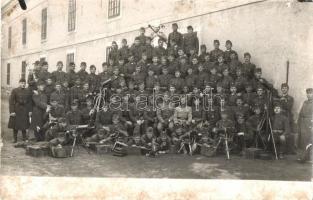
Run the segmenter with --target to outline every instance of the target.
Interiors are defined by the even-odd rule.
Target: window
[[[106,47],[106,62],[109,63],[109,55],[112,49],[110,45],[109,47]]]
[[[10,50],[11,46],[12,34],[12,27],[9,27],[8,32],[8,47]]]
[[[120,0],[109,0],[108,13],[108,18],[112,18],[116,17],[120,15]]]
[[[7,63],[7,85],[10,85],[10,74],[11,68],[10,63]]]
[[[66,70],[67,72],[69,68],[69,64],[72,62],[74,62],[74,53],[69,53],[67,54],[66,65]]]
[[[76,14],[76,0],[69,0],[68,15],[68,29],[69,33],[70,31],[74,31],[75,30]]]
[[[41,39],[44,40],[47,38],[47,8],[46,8],[42,10],[42,16],[41,21],[42,19],[41,23],[42,21],[41,28]]]
[[[21,74],[21,78],[27,79],[26,78],[26,61],[22,61],[22,67]]]
[[[25,19],[23,19],[22,24],[22,44],[25,45],[27,40],[26,35],[27,37],[26,33],[27,35],[27,20]]]

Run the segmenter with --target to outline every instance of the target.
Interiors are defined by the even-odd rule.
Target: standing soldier
[[[139,50],[140,50],[140,42],[139,38],[136,37],[134,41],[134,42],[130,48],[130,54],[134,56],[134,61],[137,62],[141,59],[141,54]]]
[[[56,82],[55,84],[55,88],[54,93],[53,91],[50,97],[50,101],[52,99],[56,99],[58,103],[58,105],[62,105],[64,108],[68,105],[66,101],[66,95],[64,91],[62,90],[62,86],[60,82]]]
[[[31,117],[32,113],[32,95],[31,90],[29,90],[26,86],[26,80],[22,78],[19,82],[19,87],[12,90],[9,101],[9,109],[10,115],[8,127],[9,128],[13,129],[13,133],[14,143],[18,142],[17,141],[17,137],[19,129],[20,130],[22,131],[23,141],[27,140],[26,131],[29,127],[29,117]]]
[[[298,120],[299,140],[299,147],[302,151],[302,155],[301,156],[300,161],[305,162],[312,153],[312,145],[313,125],[313,88],[309,88],[305,90],[307,94],[307,99],[303,104],[300,111]],[[311,153],[310,151],[311,148]]]
[[[98,92],[99,88],[99,78],[96,74],[96,69],[95,65],[91,65],[90,68],[90,73],[88,77],[89,88],[90,92],[94,94]]]
[[[61,83],[67,79],[66,74],[63,70],[63,63],[62,61],[58,61],[57,64],[57,70],[53,72],[52,72],[51,76],[52,76],[54,82],[57,83],[55,82],[59,82]]]
[[[103,62],[102,65],[102,72],[98,74],[99,80],[99,86],[101,87],[103,84],[104,83],[110,79],[111,77],[111,76],[108,71],[108,67],[106,62]]]
[[[214,40],[214,51],[213,49],[210,53],[210,57],[212,62],[216,62],[219,56],[224,54],[224,53],[223,51],[219,49],[220,44],[219,40]]]
[[[42,64],[41,70],[38,75],[38,80],[45,81],[46,81],[47,78],[50,77],[50,73],[48,71],[48,62],[44,61]]]
[[[243,71],[246,77],[250,80],[254,77],[254,73],[256,69],[256,68],[255,64],[251,63],[251,54],[247,52],[245,53],[244,54],[244,63],[242,63]]]
[[[198,55],[199,49],[199,40],[197,36],[197,35],[196,31],[195,33],[192,26],[188,26],[187,29],[187,34],[184,35],[183,42],[183,46],[184,50],[189,57],[190,55],[190,51],[193,50],[194,50],[196,55]]]
[[[121,41],[122,46],[121,47],[118,51],[118,57],[122,58],[122,60],[123,58],[125,63],[129,62],[128,61],[128,58],[130,50],[127,44],[127,40],[126,39],[122,39],[122,43]]]
[[[158,41],[158,46],[155,46],[153,52],[153,54],[158,56],[159,58],[166,55],[166,50],[163,46],[163,39],[159,38]]]
[[[227,40],[225,44],[226,50],[224,53],[224,58],[226,63],[230,63],[231,59],[230,57],[232,53],[233,54],[237,57],[238,57],[238,55],[236,51],[232,50],[232,42],[229,40]]]
[[[145,36],[145,29],[146,28],[142,27],[139,29],[140,35],[135,38],[138,39],[141,46],[144,46],[146,43],[147,36]]]
[[[81,62],[80,67],[80,69],[77,73],[78,76],[82,82],[86,82],[88,78],[88,72],[86,70],[87,65],[86,62]]]
[[[55,84],[53,82],[51,77],[47,77],[46,82],[45,90],[44,91],[46,95],[48,100],[48,105],[50,102],[50,97],[53,92],[54,92],[55,88]]]
[[[174,42],[178,47],[182,47],[183,43],[183,36],[180,32],[176,31],[178,30],[178,26],[177,23],[174,23],[173,22],[172,27],[173,32],[169,34],[168,39],[168,47],[172,47],[171,41],[175,41]]]
[[[118,63],[118,59],[119,55],[118,57],[119,53],[118,50],[118,46],[116,42],[114,40],[112,43],[111,49],[108,56],[109,59],[113,60],[113,65],[117,65]]]
[[[77,78],[77,74],[75,72],[75,64],[74,62],[70,62],[69,65],[69,69],[67,73],[67,80],[69,88],[73,87],[75,83],[75,81]]]
[[[32,99],[33,99],[34,104],[32,114],[32,118],[30,126],[30,129],[33,130],[37,141],[44,141],[44,140],[45,133],[43,129],[43,125],[45,124],[45,113],[50,111],[50,107],[48,104],[48,100],[46,94],[44,93],[45,83],[42,81],[38,81],[38,93],[33,95]]]

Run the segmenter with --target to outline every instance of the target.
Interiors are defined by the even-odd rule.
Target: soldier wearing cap
[[[274,115],[272,119],[272,130],[274,137],[278,154],[279,154],[279,158],[282,159],[283,157],[283,153],[285,153],[286,149],[286,136],[290,134],[290,128],[289,123],[287,117],[282,114],[281,111],[281,107],[280,103],[276,103],[274,106]]]
[[[141,46],[147,45],[146,44],[147,36],[145,34],[145,28],[143,27],[142,26],[139,30],[140,35],[135,38],[139,40],[140,47]]]
[[[108,58],[111,60],[113,60],[113,65],[117,65],[118,63],[118,57],[119,53],[118,50],[118,46],[116,42],[117,41],[112,41],[111,49],[109,53]]]
[[[264,89],[262,85],[259,85],[255,88],[257,88],[256,93],[256,99],[255,97],[252,101],[252,105],[254,106],[258,106],[260,107],[262,112],[265,110],[263,109],[268,109],[268,102],[269,104],[268,99],[264,91]]]
[[[69,67],[67,74],[67,80],[69,88],[73,87],[75,85],[75,81],[77,78],[78,77],[75,71],[75,64],[74,62],[70,62],[68,67]]]
[[[196,31],[195,33],[192,26],[188,26],[187,28],[187,32],[188,33],[184,34],[183,41],[183,46],[184,50],[189,57],[190,55],[190,51],[193,50],[195,51],[195,54],[198,54],[199,50],[199,40],[197,36],[197,35]]]
[[[312,146],[313,124],[313,88],[307,88],[306,90],[307,98],[302,105],[299,115],[297,125],[298,125],[299,137],[299,142],[298,146],[301,150],[301,156],[300,161],[304,162],[309,159],[310,154],[311,156],[312,150]]]
[[[256,97],[257,96],[255,92],[253,92],[253,88],[251,83],[248,81],[244,84],[245,88],[245,93],[242,94],[245,106],[249,107],[250,109],[253,105],[253,101]]]
[[[187,86],[189,90],[195,85],[196,85],[197,77],[193,72],[193,68],[189,67],[187,70],[187,75],[184,79],[184,82],[183,82],[185,86]]]
[[[214,47],[214,51],[213,49],[210,53],[210,57],[212,62],[216,62],[219,56],[224,54],[224,52],[219,48],[220,44],[219,39],[218,41],[217,39],[213,41]]]
[[[91,65],[90,68],[90,73],[88,77],[88,79],[89,89],[91,93],[97,93],[99,90],[99,77],[100,76],[96,75],[96,69],[95,65]]]
[[[80,69],[77,73],[78,78],[79,77],[82,82],[86,82],[88,79],[88,72],[86,70],[87,66],[86,62],[81,62],[80,65]]]
[[[134,56],[134,61],[137,62],[141,59],[140,44],[141,46],[140,41],[140,40],[137,36],[134,41],[134,42],[130,48],[130,54]]]
[[[10,116],[8,126],[8,128],[13,129],[13,135],[14,141],[12,142],[16,143],[17,142],[17,138],[18,132],[20,129],[22,132],[23,140],[27,140],[26,131],[29,127],[29,119],[32,115],[32,91],[27,88],[26,87],[26,80],[22,78],[22,79],[19,80],[19,87],[12,90],[9,99],[9,110]]]
[[[175,73],[175,77],[171,80],[170,85],[173,85],[175,88],[177,93],[180,93],[182,90],[184,83],[184,79],[181,78],[181,74],[179,70],[176,70]]]
[[[178,47],[182,47],[183,45],[183,35],[179,32],[178,31],[178,27],[177,23],[173,23],[172,26],[172,30],[174,31],[170,33],[168,37],[168,47],[172,47],[172,45],[171,41],[173,41]]]
[[[153,50],[153,55],[157,55],[159,58],[166,55],[166,53],[167,53],[165,48],[163,46],[163,41],[164,43],[163,39],[159,38],[158,41],[158,46],[155,46]]]
[[[245,90],[245,84],[246,84],[248,80],[246,78],[242,73],[242,68],[238,66],[236,69],[234,78],[234,82],[236,86],[239,93],[243,93]]]
[[[123,59],[126,64],[128,62],[128,58],[129,56],[130,50],[127,44],[127,41],[124,37],[124,40],[123,38],[121,42],[122,46],[118,49],[118,57]]]
[[[40,74],[39,72],[38,76],[38,80],[45,81],[46,81],[47,78],[51,76],[50,72],[48,72],[48,62],[44,61],[45,62],[42,62]]]
[[[229,113],[226,111],[221,111],[221,119],[217,122],[215,127],[213,128],[213,132],[216,133],[220,131],[224,131],[228,133],[229,134],[233,134],[235,130],[235,125],[234,121],[229,118]]]
[[[50,110],[50,106],[48,104],[48,100],[47,96],[44,92],[45,86],[45,82],[43,81],[38,81],[37,84],[38,88],[38,92],[34,94],[33,95],[32,99],[33,99],[34,104],[32,112],[32,118],[30,126],[30,129],[33,130],[37,141],[44,141],[45,132],[43,132],[43,126],[45,123],[45,113],[49,111]]]
[[[141,52],[141,56],[144,51],[147,57],[147,62],[150,63],[152,62],[153,53],[154,49],[152,45],[151,46],[151,41],[152,41],[150,37],[146,37],[145,43],[143,46],[142,44],[139,50]]]
[[[56,82],[55,85],[55,90],[51,93],[50,97],[50,101],[51,103],[52,99],[57,100],[58,104],[64,106],[64,107],[68,106],[67,101],[69,99],[66,99],[67,97],[64,91],[63,89],[62,91],[62,84],[60,82]]]
[[[170,73],[169,75],[169,71],[167,67],[163,67],[162,69],[162,73],[159,77],[160,88],[163,92],[168,90],[168,86],[170,85],[171,80],[173,77]]]
[[[62,61],[58,61],[57,64],[57,70],[53,72],[52,72],[51,76],[53,80],[55,83],[58,82],[62,83],[67,79],[67,75],[66,74],[63,70],[63,63]]]
[[[70,142],[70,138],[69,134],[67,134],[68,129],[69,131],[69,127],[65,118],[59,118],[57,124],[50,128],[46,133],[46,140],[49,141],[49,145],[51,146],[55,146],[62,145],[60,146],[66,145]]]
[[[229,40],[227,40],[225,44],[226,50],[224,53],[224,58],[226,63],[230,63],[231,59],[231,57],[230,59],[231,54],[235,54],[236,57],[238,57],[238,55],[236,51],[232,50],[232,42]]]
[[[153,129],[153,127],[148,127],[144,134],[141,137],[141,143],[146,149],[142,152],[144,155],[152,157],[156,155],[158,150],[157,139],[157,138]]]
[[[66,113],[66,119],[67,123],[69,126],[82,125],[83,123],[83,115],[82,113],[78,108],[79,105],[78,102],[75,101],[71,103],[71,110]]]
[[[217,83],[220,82],[221,77],[217,74],[217,70],[216,66],[212,66],[212,68],[210,68],[210,73],[207,80],[206,80],[204,84],[208,84],[213,88],[216,90],[217,86]]]
[[[251,80],[253,77],[254,79],[254,73],[256,69],[256,68],[255,64],[251,63],[251,54],[247,52],[245,53],[244,54],[244,62],[242,64],[243,72],[248,79]]]

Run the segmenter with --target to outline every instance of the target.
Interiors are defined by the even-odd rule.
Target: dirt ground
[[[180,155],[161,155],[156,158],[150,158],[138,155],[131,155],[124,157],[117,157],[110,155],[97,155],[92,152],[90,154],[83,148],[78,148],[73,158],[58,159],[50,157],[44,157],[36,158],[25,155],[25,150],[20,148],[14,148],[12,142],[12,130],[7,129],[8,115],[8,101],[2,98],[1,109],[1,119],[2,135],[4,142],[1,153],[1,175],[40,176],[68,176],[91,177],[123,177],[146,178],[178,178],[183,179],[187,178],[198,179],[247,179],[270,180],[309,181],[312,176],[312,164],[309,163],[303,164],[296,163],[296,155],[288,155],[285,160],[274,161],[258,160],[250,160],[237,156],[231,155],[231,160],[226,160],[224,155],[220,155],[216,157],[209,158],[198,155],[194,156]],[[21,132],[18,139],[21,140]]]

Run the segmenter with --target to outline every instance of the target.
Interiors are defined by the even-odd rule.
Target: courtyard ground
[[[49,157],[44,157],[36,158],[25,155],[25,150],[20,148],[14,148],[12,142],[12,130],[7,129],[8,115],[8,103],[7,99],[2,99],[1,108],[1,120],[2,135],[4,143],[1,153],[1,175],[34,176],[68,176],[91,177],[123,177],[146,178],[178,178],[183,179],[187,178],[198,179],[247,179],[270,180],[307,181],[311,180],[312,174],[312,164],[309,163],[303,164],[296,163],[296,155],[287,155],[285,160],[273,161],[275,160],[249,160],[242,157],[231,155],[231,160],[226,160],[224,155],[209,158],[198,155],[194,156],[180,155],[162,155],[156,158],[150,158],[143,156],[132,155],[124,157],[117,157],[110,155],[97,155],[93,153],[88,153],[84,148],[80,148],[75,151],[75,156],[70,158],[60,159]],[[21,140],[21,134],[19,134],[19,140]]]

